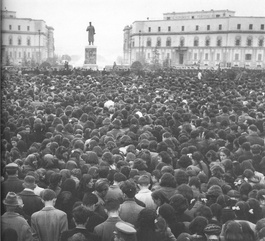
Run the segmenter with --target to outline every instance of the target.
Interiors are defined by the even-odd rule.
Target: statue
[[[94,43],[94,38],[95,30],[94,26],[91,25],[91,22],[89,22],[89,26],[87,27],[86,31],[88,31],[88,39],[89,45],[93,45]]]

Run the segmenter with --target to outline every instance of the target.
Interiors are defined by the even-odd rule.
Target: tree
[[[69,55],[65,54],[66,55],[62,55],[61,59],[63,60],[61,61],[66,61],[70,62],[71,61],[71,57]]]
[[[133,62],[131,66],[131,70],[136,73],[140,72],[141,70],[142,72],[143,66],[141,63],[142,62],[136,61],[134,62]]]

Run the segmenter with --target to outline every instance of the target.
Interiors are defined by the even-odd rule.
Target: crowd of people
[[[1,168],[2,226],[1,237],[3,241],[37,240],[42,241],[82,241],[87,240],[118,241],[265,241],[265,73],[260,70],[246,70],[238,72],[231,70],[221,70],[203,71],[193,70],[160,69],[155,71],[108,73],[100,71],[72,71],[65,75],[53,73],[8,73],[2,80],[1,147]]]

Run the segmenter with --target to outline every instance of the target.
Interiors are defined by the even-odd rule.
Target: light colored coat
[[[128,199],[123,202],[120,207],[120,213],[119,211],[120,218],[124,221],[132,224],[135,226],[138,216],[141,210],[145,208],[139,205],[132,199]]]
[[[32,231],[29,225],[25,219],[20,215],[17,213],[11,212],[7,212],[3,214],[1,218],[1,224],[2,232],[8,228],[10,228],[14,229],[17,233],[18,237],[18,241],[29,241],[33,240]]]
[[[61,233],[67,230],[68,230],[68,226],[67,215],[66,213],[53,207],[44,207],[43,209],[39,211],[32,214],[31,219],[31,224],[34,238],[36,238],[40,241],[57,241],[60,239]]]

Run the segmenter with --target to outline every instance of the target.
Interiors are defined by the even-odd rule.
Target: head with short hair
[[[141,176],[140,176],[138,180],[138,184],[142,186],[146,186],[150,185],[150,179],[148,175],[143,175]]]
[[[85,194],[82,200],[84,206],[86,206],[90,207],[98,203],[98,198],[95,194],[91,193],[85,193]]]
[[[110,198],[111,199],[107,199],[104,206],[106,207],[104,208],[108,211],[106,212],[115,212],[119,210],[120,206],[120,201],[118,199]]]
[[[74,220],[76,224],[80,224],[84,225],[87,221],[90,216],[90,211],[83,206],[81,205],[73,209],[72,213]]]
[[[136,192],[136,186],[134,182],[129,180],[124,181],[121,185],[121,187],[120,187],[123,193],[126,194],[127,197],[129,198],[133,198],[135,196]]]
[[[56,198],[56,194],[53,190],[49,189],[43,189],[45,190],[41,191],[40,196],[44,202],[49,201],[51,201],[55,199]]]

